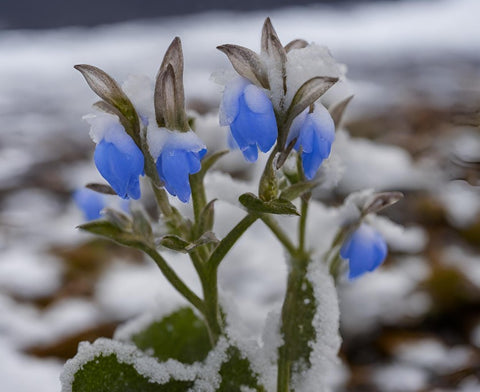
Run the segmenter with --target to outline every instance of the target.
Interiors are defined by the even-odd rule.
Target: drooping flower
[[[356,231],[352,233],[342,246],[340,253],[341,257],[349,261],[349,279],[357,278],[367,272],[375,270],[378,266],[382,264],[386,257],[387,253],[387,245],[382,235],[369,225],[362,223]]]
[[[160,128],[153,126],[148,129],[148,142],[151,155],[155,159],[157,168],[160,178],[164,183],[166,190],[173,196],[177,196],[181,201],[185,203],[189,201],[191,193],[189,179],[189,175],[197,173],[201,168],[201,160],[205,155],[207,150],[205,145],[193,131],[184,132],[172,131],[165,128]]]
[[[85,219],[89,221],[92,220],[99,219],[101,216],[101,211],[105,208],[106,204],[105,196],[87,188],[82,188],[77,190],[73,194],[73,198],[78,208],[83,212]]]
[[[242,77],[239,77],[234,79],[226,85],[220,108],[220,125],[229,126],[233,138],[247,161],[254,162],[258,159],[258,148],[263,152],[269,151],[276,141],[278,132],[276,120],[273,106],[268,96],[263,90]]]
[[[304,110],[300,115],[296,117],[292,124],[288,138],[287,145],[293,139],[297,138],[294,148],[299,152],[301,149],[302,163],[305,176],[308,180],[313,179],[323,160],[329,156],[335,136],[335,126],[333,120],[328,111],[323,105],[317,104],[313,112],[309,114],[309,109]]]
[[[91,137],[97,144],[94,155],[94,159],[96,166],[100,173],[108,182],[114,190],[121,198],[125,199],[129,198],[136,199],[140,199],[140,191],[139,176],[144,174],[144,158],[141,151],[130,136],[126,132],[124,128],[119,121],[117,116],[106,113],[99,113],[84,117],[91,126]]]

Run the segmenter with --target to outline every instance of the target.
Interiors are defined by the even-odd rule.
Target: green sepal
[[[139,118],[131,101],[122,90],[115,80],[102,70],[94,66],[83,64],[73,66],[80,72],[81,72],[91,89],[105,102],[101,104],[97,103],[97,107],[103,110],[118,115],[120,112],[119,118],[126,131],[132,138],[140,149],[141,148],[140,133],[140,127]]]
[[[212,230],[214,222],[214,204],[216,199],[209,202],[203,209],[200,214],[200,216],[197,225],[197,230],[196,235],[199,237],[203,235],[203,234]]]
[[[232,346],[227,349],[227,355],[228,359],[222,364],[219,372],[222,379],[220,386],[215,392],[239,392],[252,389],[259,392],[264,392],[265,388],[258,382],[258,375],[252,370],[250,362],[247,358],[243,356],[238,348]]]
[[[288,187],[281,192],[280,198],[286,200],[291,201],[297,198],[310,191],[319,185],[319,182],[311,181],[301,181],[303,182],[298,182]]]
[[[206,357],[210,349],[210,345],[208,331],[203,320],[196,315],[189,307],[183,307],[157,320],[152,322],[141,331],[136,333],[128,338],[142,351],[149,352],[160,361],[166,361],[171,358],[187,364],[191,364],[197,361],[203,361]]]
[[[262,213],[266,213],[282,215],[299,215],[299,214],[295,205],[289,201],[284,199],[276,199],[268,201],[264,201],[259,198],[252,193],[244,193],[239,198],[239,202],[251,212]]]
[[[165,235],[161,237],[158,241],[159,245],[161,245],[169,249],[185,253],[189,253],[195,249],[199,246],[204,245],[210,243],[218,243],[219,241],[216,237],[213,232],[209,231],[202,234],[196,241],[192,242],[187,241],[178,236],[174,235]]]
[[[229,150],[222,150],[214,153],[208,156],[202,160],[202,166],[200,172],[196,175],[203,176],[212,168],[212,167],[217,161],[229,152]]]
[[[132,228],[134,233],[144,238],[145,242],[149,243],[153,243],[153,232],[149,218],[146,212],[143,208],[137,206],[134,208],[132,208],[131,213],[133,222],[133,226]]]

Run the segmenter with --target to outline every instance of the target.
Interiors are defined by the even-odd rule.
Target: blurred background
[[[366,188],[403,191],[406,198],[384,214],[406,228],[388,226],[385,233],[391,251],[385,265],[373,274],[339,288],[342,311],[342,364],[336,377],[338,391],[480,391],[480,51],[479,0],[359,1],[200,1],[59,1],[5,0],[0,17],[0,315],[0,391],[58,391],[58,377],[65,360],[74,356],[79,341],[112,336],[117,326],[154,305],[176,298],[154,267],[139,254],[75,231],[84,219],[71,200],[71,192],[89,182],[101,181],[92,162],[94,146],[88,135],[88,126],[81,118],[97,100],[73,65],[81,63],[97,65],[122,82],[132,73],[154,77],[167,46],[176,35],[182,37],[185,59],[185,87],[188,107],[198,115],[199,130],[210,148],[224,148],[226,131],[218,126],[217,110],[222,88],[211,80],[211,73],[231,68],[216,46],[229,42],[259,50],[260,31],[265,16],[270,16],[283,44],[298,37],[329,47],[336,60],[348,66],[348,93],[356,95],[346,114],[343,150],[336,152],[345,171],[335,190],[319,194],[328,205],[339,205],[348,193]],[[286,269],[274,258],[242,263],[247,242],[234,251],[221,272],[224,288],[249,306],[251,330],[257,330],[265,311],[281,301]],[[233,154],[220,169],[248,181],[252,170]],[[195,286],[192,270],[181,260],[174,267]],[[254,233],[262,239],[262,227],[253,226]],[[274,254],[282,257],[281,249],[273,249]],[[257,277],[268,275],[268,284]]]

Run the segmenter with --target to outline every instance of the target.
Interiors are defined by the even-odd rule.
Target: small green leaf
[[[89,222],[82,225],[78,226],[79,229],[98,235],[108,238],[122,245],[132,247],[138,247],[146,243],[144,238],[138,235],[122,229],[115,224],[109,221],[103,220],[97,220],[95,221]]]
[[[303,181],[294,184],[288,187],[280,193],[280,198],[282,199],[291,201],[297,198],[310,191],[320,184],[319,182],[311,181]]]
[[[223,363],[220,369],[220,373],[222,380],[220,387],[217,390],[217,392],[240,392],[248,388],[252,388],[256,391],[265,391],[264,387],[259,383],[257,374],[253,371],[252,371],[250,363],[248,359],[242,356],[240,350],[237,348],[232,346],[227,351],[228,360]]]
[[[281,199],[276,199],[268,201],[263,201],[252,193],[244,193],[239,198],[240,203],[244,206],[250,211],[260,213],[266,213],[284,215],[299,215],[296,206],[287,200]]]
[[[75,373],[74,380],[72,384],[72,392],[98,392],[102,391],[109,392],[186,392],[189,388],[193,386],[193,381],[185,381],[171,380],[164,384],[160,384],[154,383],[138,373],[133,365],[119,362],[115,354],[104,356],[101,355],[86,363]]]
[[[133,220],[133,232],[138,235],[144,238],[145,242],[149,243],[153,243],[153,233],[150,221],[146,212],[143,208],[137,206],[134,208],[132,208],[131,213]]]
[[[124,231],[130,231],[132,227],[132,222],[129,216],[117,210],[109,208],[105,208],[104,213],[105,219],[120,229]]]
[[[200,172],[203,177],[211,167],[221,158],[229,152],[229,150],[222,150],[216,152],[211,155],[208,156],[202,160],[202,166]]]
[[[201,236],[205,233],[212,230],[214,222],[214,204],[216,199],[209,202],[203,209],[200,214],[199,220],[197,226],[197,236]]]
[[[187,253],[187,248],[193,245],[193,244],[185,240],[178,236],[174,235],[164,235],[158,240],[159,244],[169,249],[182,252]]]
[[[336,128],[338,129],[342,121],[344,113],[348,105],[353,98],[353,95],[352,95],[341,101],[329,108],[329,111],[334,122]]]
[[[204,322],[190,308],[184,307],[159,320],[152,323],[142,331],[136,334],[131,337],[132,342],[139,348],[144,351],[153,350],[153,354],[159,361],[165,361],[171,358],[188,364],[205,359],[210,349],[210,343],[207,329]]]

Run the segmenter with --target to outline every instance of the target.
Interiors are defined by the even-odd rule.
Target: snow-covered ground
[[[0,390],[7,392],[58,390],[62,360],[34,358],[24,352],[33,345],[45,345],[105,322],[125,320],[163,302],[179,301],[152,263],[134,263],[119,255],[100,275],[89,298],[64,298],[53,301],[45,310],[35,305],[33,300],[54,295],[64,281],[66,265],[52,247],[74,247],[90,239],[73,228],[83,220],[70,201],[68,191],[99,178],[89,158],[93,150],[82,116],[96,99],[72,65],[83,63],[97,65],[122,82],[131,73],[154,76],[165,50],[174,36],[181,36],[184,47],[186,96],[192,108],[213,108],[218,104],[221,88],[209,78],[212,72],[228,68],[226,58],[214,47],[224,43],[235,43],[257,50],[264,13],[236,14],[224,12],[92,28],[73,28],[51,31],[1,31],[0,36],[0,347]],[[369,4],[338,9],[329,7],[292,8],[269,13],[283,43],[299,37],[328,46],[336,59],[348,65],[352,82],[349,88],[356,95],[348,115],[353,118],[389,109],[399,102],[425,100],[441,107],[457,104],[461,97],[480,97],[480,33],[478,0],[409,1]],[[452,226],[463,228],[473,223],[480,210],[480,189],[464,181],[448,182],[449,176],[434,161],[413,159],[405,149],[351,137],[341,130],[325,173],[343,194],[367,188],[382,190],[426,191],[437,195]],[[432,298],[416,284],[430,275],[432,266],[422,251],[428,246],[429,232],[415,223],[404,229],[379,221],[391,250],[395,252],[391,265],[342,289],[343,326],[346,334],[366,333],[384,323],[392,325],[401,319],[422,317],[432,306]],[[258,335],[267,311],[278,306],[286,282],[282,251],[262,225],[256,223],[229,255],[221,271],[221,285],[244,315],[245,330]],[[471,349],[464,347],[446,347],[441,342],[425,339],[420,347],[404,345],[395,351],[394,361],[376,370],[373,378],[382,391],[413,391],[425,386],[432,369],[441,372],[464,366]],[[480,258],[477,252],[450,246],[443,255],[445,265],[456,259],[473,286],[480,288]],[[442,154],[478,158],[479,133],[459,128],[454,140],[445,139]],[[241,213],[222,192],[226,179],[219,174],[209,177],[208,184],[219,195],[218,212],[220,236]],[[222,148],[226,139],[214,112],[200,117],[197,129],[209,146]],[[180,257],[173,263],[187,282],[198,288],[193,269]],[[226,171],[245,170],[246,166],[234,152],[224,165]],[[459,388],[470,392],[480,388],[478,381],[467,378]],[[228,189],[245,189],[253,185],[234,183]],[[448,357],[458,364],[446,363],[439,357]],[[472,338],[478,346],[478,328]]]

